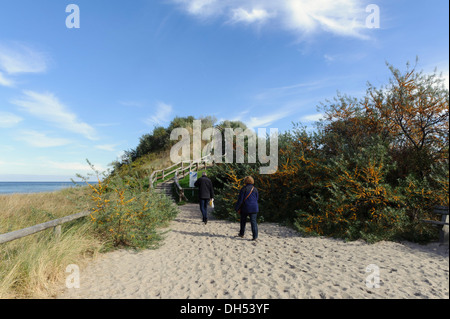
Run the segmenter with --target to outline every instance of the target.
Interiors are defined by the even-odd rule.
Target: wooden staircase
[[[174,197],[173,196],[172,190],[173,184],[173,180],[171,179],[172,180],[165,181],[161,183],[158,184],[155,188],[156,191],[165,195],[170,198]]]
[[[176,191],[180,199],[184,197],[183,191],[178,182],[178,177],[180,176],[184,177],[188,172],[197,171],[201,169],[205,169],[214,165],[210,155],[204,157],[199,160],[195,160],[180,162],[169,167],[161,170],[154,171],[149,178],[150,187],[154,189],[158,192],[163,194],[170,198],[173,198],[173,193],[172,188],[175,181],[176,187]],[[157,184],[158,180],[162,180],[163,181]]]

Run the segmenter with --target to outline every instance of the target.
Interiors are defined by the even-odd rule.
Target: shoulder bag
[[[249,197],[252,193],[254,189],[254,187],[253,187],[249,194],[247,196],[244,200],[240,206],[241,208],[242,206],[244,203]],[[237,212],[240,216],[241,213],[241,209],[240,207]]]

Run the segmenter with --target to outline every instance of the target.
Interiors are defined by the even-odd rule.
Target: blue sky
[[[136,147],[141,136],[152,131],[155,125],[167,125],[174,116],[214,116],[219,120],[240,120],[254,128],[277,128],[281,131],[292,129],[292,122],[312,123],[321,116],[316,109],[317,105],[336,96],[337,91],[356,97],[364,95],[367,81],[377,86],[385,85],[389,77],[386,61],[401,69],[419,57],[418,69],[431,72],[436,68],[442,72],[448,88],[449,64],[449,1],[371,0],[138,0],[129,1],[83,0],[5,0],[0,2],[0,181],[37,180],[65,180],[90,171],[84,159],[88,159],[103,171],[126,150]],[[72,3],[80,8],[80,28],[66,28],[66,6]],[[375,11],[365,10],[372,3],[379,8],[380,28],[368,28],[367,18]]]

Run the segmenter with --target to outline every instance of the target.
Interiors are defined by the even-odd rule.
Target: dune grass
[[[8,243],[0,245],[0,298],[50,298],[56,295],[58,289],[63,283],[66,276],[65,270],[68,265],[73,264],[80,266],[101,250],[102,244],[94,234],[93,225],[85,219],[63,224],[61,237],[57,239],[53,234],[51,229]],[[0,233],[10,232],[76,213],[88,208],[88,190],[84,188],[77,188],[51,193],[6,195],[0,196]]]

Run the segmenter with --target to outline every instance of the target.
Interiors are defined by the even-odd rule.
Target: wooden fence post
[[[65,223],[85,217],[90,215],[90,211],[85,211],[83,212],[64,217],[54,220],[37,225],[32,226],[24,229],[18,230],[8,233],[0,234],[0,244],[1,244],[16,240],[33,234],[52,228],[54,229],[54,233],[58,238],[61,234],[61,225]]]
[[[54,227],[54,234],[56,239],[60,239],[61,235],[61,225],[58,225]]]

